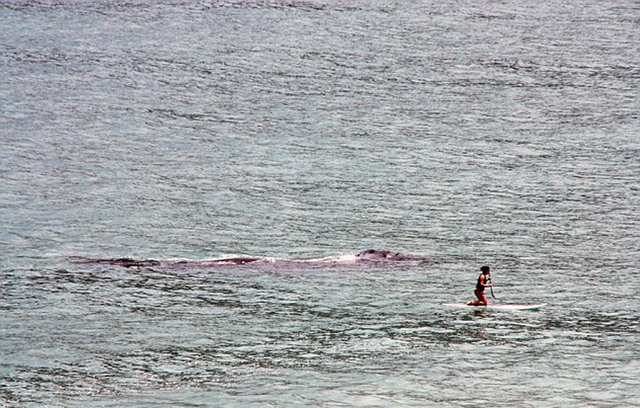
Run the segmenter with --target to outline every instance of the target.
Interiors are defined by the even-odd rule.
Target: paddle
[[[493,279],[491,276],[489,284],[490,283],[491,284],[490,289],[490,291],[492,298],[497,300],[496,296],[494,295],[493,288]]]

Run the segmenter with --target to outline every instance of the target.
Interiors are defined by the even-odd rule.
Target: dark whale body
[[[400,253],[395,253],[387,250],[369,249],[359,253],[356,255],[359,260],[399,260],[403,259],[403,255]]]
[[[412,254],[403,253],[399,252],[394,252],[387,250],[369,249],[356,254],[357,260],[364,261],[432,261],[432,259],[424,256]]]
[[[225,265],[240,265],[262,261],[266,262],[297,263],[317,264],[320,265],[327,262],[350,262],[341,260],[340,257],[313,259],[273,259],[257,257],[231,257],[208,260],[197,261],[193,260],[168,260],[164,261],[151,259],[147,260],[137,260],[129,258],[112,258],[106,259],[84,258],[74,258],[75,262],[115,265],[129,268],[130,267],[195,267]],[[429,258],[422,256],[377,249],[368,249],[355,255],[354,262],[403,261],[429,261]]]
[[[182,266],[186,267],[193,266],[204,266],[228,264],[244,264],[261,260],[264,258],[241,257],[237,257],[233,258],[224,258],[211,260],[199,261],[180,260],[174,261],[144,260],[137,260],[129,258],[98,259],[84,258],[78,260],[79,262],[86,263],[91,263],[115,265],[126,267],[140,267],[163,266]]]

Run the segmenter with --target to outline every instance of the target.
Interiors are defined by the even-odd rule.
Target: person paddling
[[[491,271],[489,266],[484,266],[480,267],[481,273],[478,278],[476,287],[474,292],[479,301],[472,301],[468,302],[468,305],[475,305],[479,306],[482,305],[486,306],[488,303],[486,296],[484,292],[487,287],[491,288]]]

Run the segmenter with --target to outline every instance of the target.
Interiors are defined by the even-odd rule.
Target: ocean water
[[[625,407],[640,406],[640,52],[640,9],[635,1],[382,1],[239,1],[0,0],[0,407]],[[506,312],[449,309],[443,303],[470,301],[480,265],[492,265],[497,303],[547,303],[537,311]],[[131,267],[75,262],[79,258],[187,259],[199,261],[230,256],[263,257],[267,260],[248,264]],[[383,248],[424,256],[428,260],[357,262],[353,255],[366,248]],[[312,262],[281,261],[310,258]]]

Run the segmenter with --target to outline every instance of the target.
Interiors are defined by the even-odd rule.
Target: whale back
[[[372,249],[368,249],[357,254],[357,258],[363,260],[375,260],[390,259],[394,259],[398,257],[400,253],[394,253],[390,251],[386,250]]]

